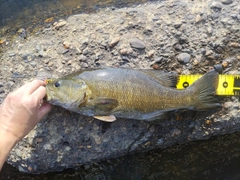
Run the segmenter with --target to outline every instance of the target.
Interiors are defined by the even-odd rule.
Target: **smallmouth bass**
[[[166,112],[179,109],[207,110],[219,107],[221,106],[216,97],[215,92],[218,84],[218,73],[214,70],[207,73],[189,87],[183,90],[178,90],[172,87],[176,86],[177,76],[173,74],[155,70],[139,70],[119,68],[101,68],[99,69],[91,69],[81,70],[58,79],[53,79],[47,80],[46,88],[47,92],[45,100],[50,103],[87,116],[93,116],[97,119],[109,122],[116,120],[116,117],[151,121],[157,119]]]

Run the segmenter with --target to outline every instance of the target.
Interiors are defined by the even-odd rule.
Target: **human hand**
[[[43,117],[46,114],[51,110],[51,105],[43,102],[43,99],[46,94],[45,82],[40,80],[35,80],[31,82],[24,85],[15,91],[9,94],[4,101],[0,108],[0,171],[9,153],[14,146],[19,141],[31,131],[34,127]]]
[[[50,111],[51,105],[46,103],[42,101],[46,93],[45,82],[40,80],[34,80],[33,82],[27,83],[15,91],[9,94],[4,101],[0,108],[0,132],[1,134],[5,133],[15,137],[17,142],[27,135],[42,118],[46,114]]]

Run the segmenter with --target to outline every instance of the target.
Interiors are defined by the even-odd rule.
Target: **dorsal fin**
[[[164,86],[169,87],[176,87],[176,86],[178,79],[178,75],[176,74],[166,72],[157,70],[149,69],[142,69],[141,71],[149,75],[156,81]]]

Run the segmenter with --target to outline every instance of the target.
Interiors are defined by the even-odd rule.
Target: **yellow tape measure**
[[[240,75],[232,75],[220,74],[219,77],[218,87],[217,88],[216,95],[240,95]],[[197,79],[198,79],[203,75],[180,75],[179,78],[177,85],[177,89],[183,89],[189,86],[194,83]]]

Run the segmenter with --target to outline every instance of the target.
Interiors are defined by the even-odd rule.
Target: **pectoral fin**
[[[94,116],[94,118],[95,118],[102,121],[108,122],[112,122],[116,120],[116,117],[113,115],[109,115],[111,116]]]
[[[101,97],[93,99],[91,103],[95,106],[96,110],[105,111],[103,112],[108,112],[115,108],[118,104],[118,101],[116,99],[104,97]]]

